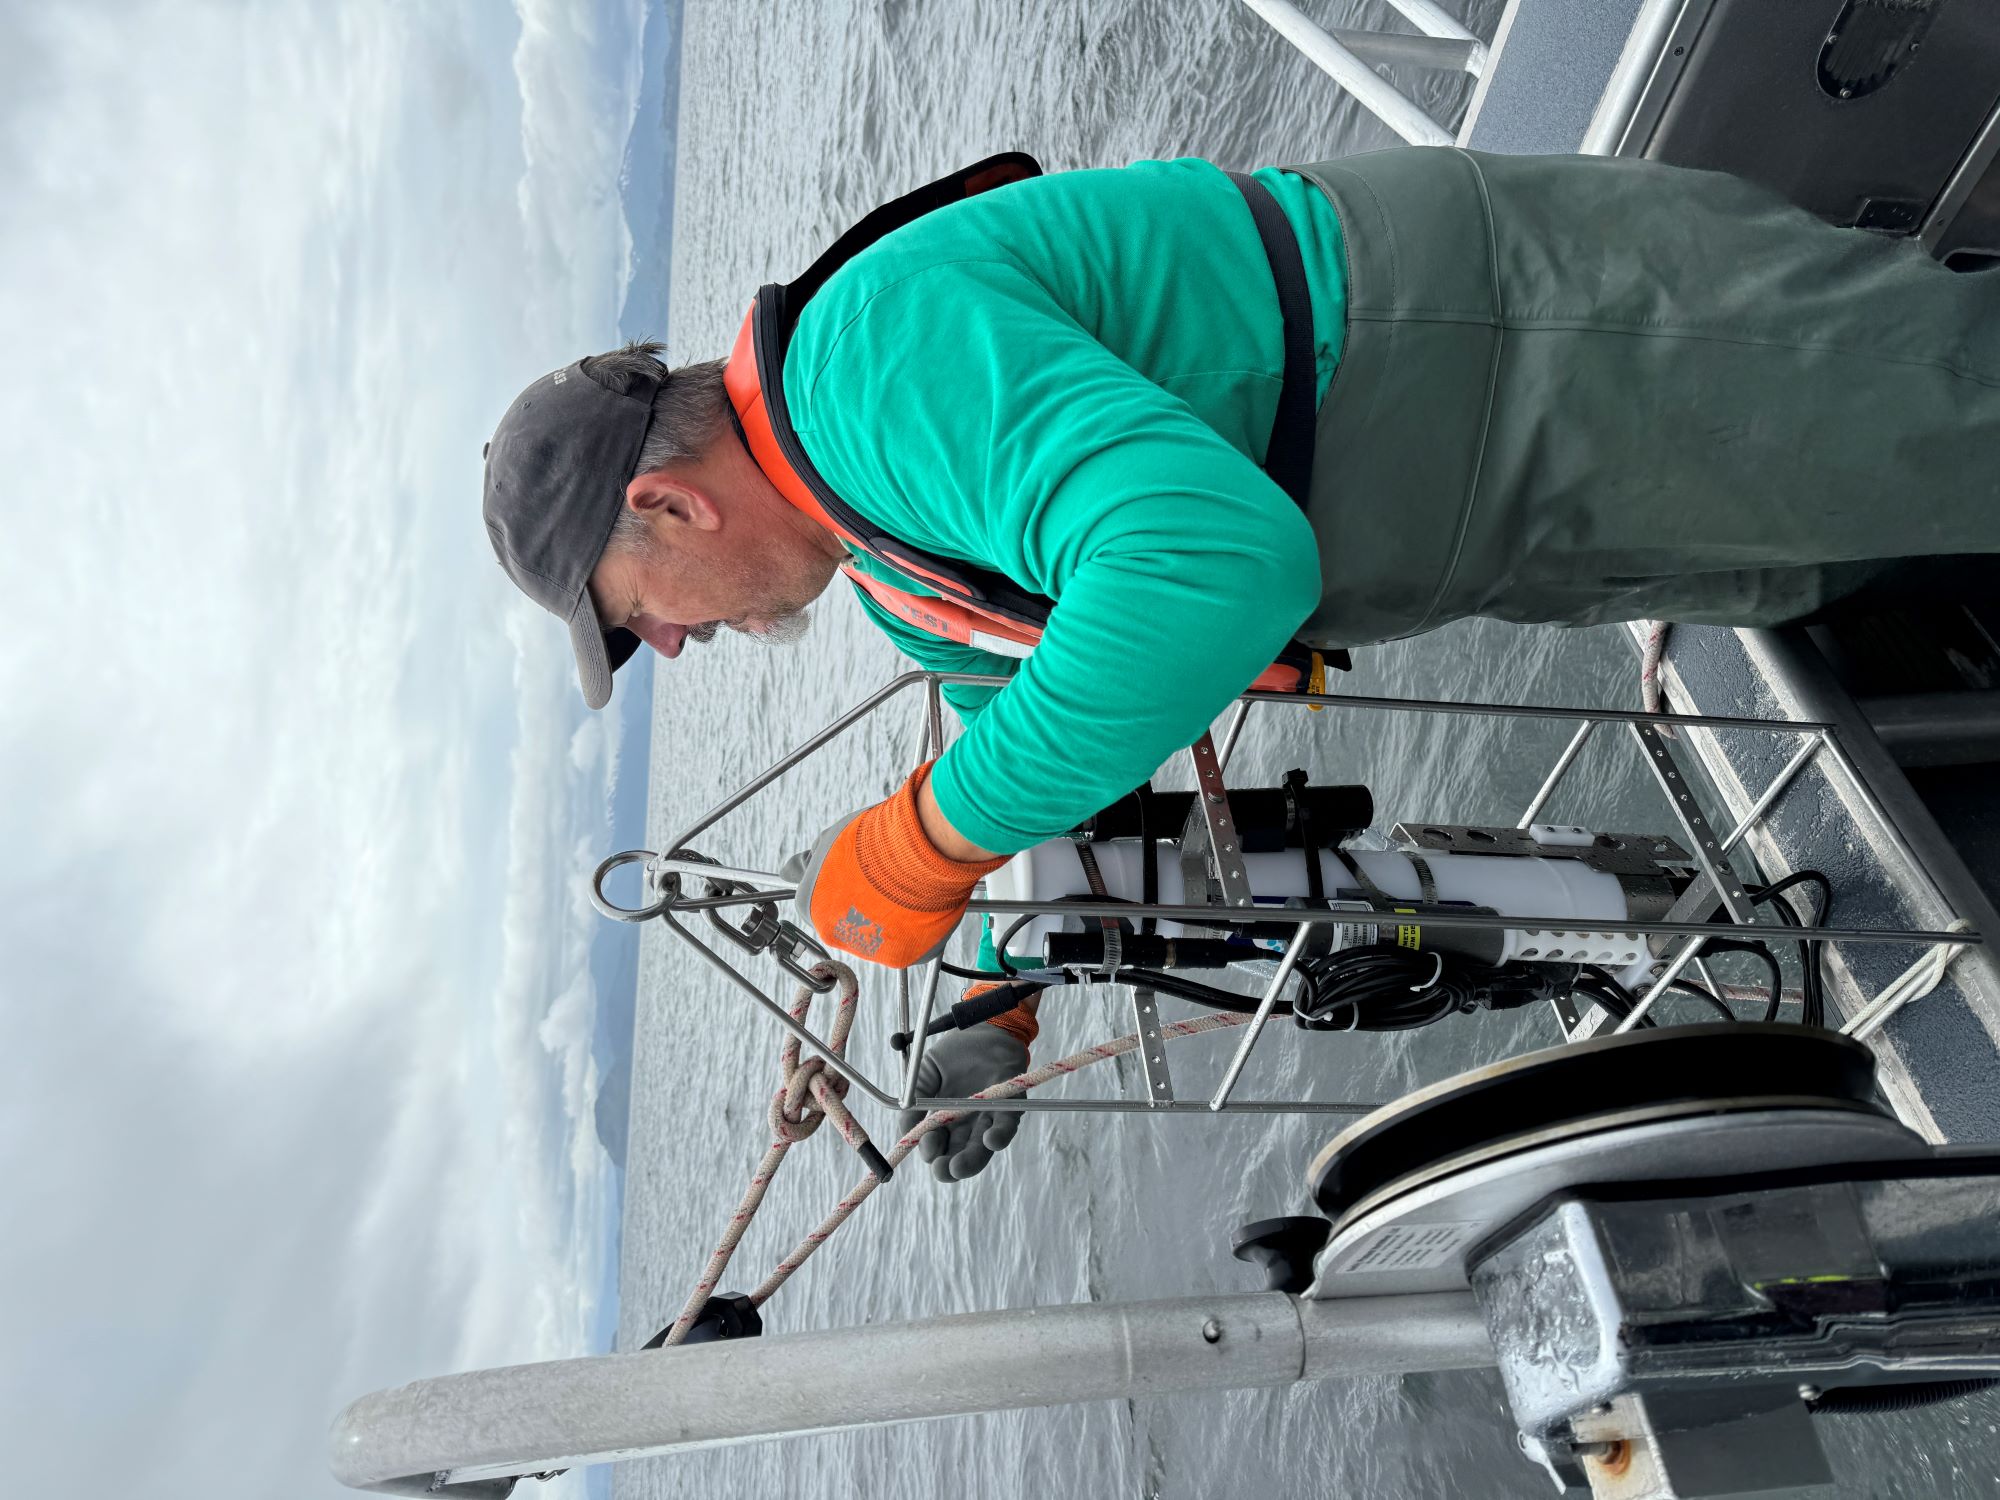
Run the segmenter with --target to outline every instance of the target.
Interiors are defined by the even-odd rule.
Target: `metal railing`
[[[1481,76],[1488,61],[1488,47],[1432,0],[1388,0],[1421,34],[1321,27],[1286,0],[1242,0],[1255,13],[1406,142],[1419,145],[1452,145],[1455,133],[1375,71],[1375,65],[1402,65]]]
[[[974,899],[970,915],[1144,918],[1217,927],[1248,923],[1292,925],[1296,934],[1268,979],[1218,1086],[1208,1098],[1181,1101],[1152,1077],[1144,1097],[966,1099],[918,1096],[916,1079],[943,972],[936,960],[923,970],[913,1016],[907,974],[898,975],[899,1013],[913,1040],[894,1083],[871,1078],[698,934],[687,918],[748,909],[760,941],[718,920],[735,947],[754,953],[767,947],[789,973],[799,976],[802,948],[824,954],[809,934],[774,914],[794,894],[789,880],[775,872],[714,862],[691,851],[691,842],[806,759],[909,690],[923,688],[920,761],[942,751],[941,687],[949,684],[1003,686],[1006,678],[911,671],[892,680],[695,820],[661,852],[629,850],[605,860],[593,879],[593,900],[604,915],[628,922],[660,919],[736,989],[868,1097],[887,1108],[1188,1113],[1363,1113],[1376,1106],[1348,1101],[1234,1099],[1234,1089],[1287,987],[1306,935],[1315,927],[1348,919],[1342,911],[1236,905]],[[1196,809],[1226,828],[1230,812],[1221,770],[1250,706],[1283,704],[1343,711],[1570,721],[1580,725],[1534,798],[1531,814],[1547,804],[1585,749],[1592,725],[1621,725],[1631,735],[1729,922],[1623,919],[1614,924],[1620,933],[1677,939],[1665,955],[1667,964],[1619,1030],[1637,1023],[1713,938],[1741,935],[1746,924],[1769,936],[1732,862],[1748,827],[1773,806],[1810,763],[1850,765],[1836,726],[1819,722],[1293,692],[1245,694],[1225,731],[1219,755],[1207,735],[1190,753],[1203,794]],[[1667,724],[1797,735],[1804,743],[1753,807],[1725,833],[1708,822],[1702,797],[1659,728]],[[1874,927],[1786,926],[1783,940],[1948,946],[1978,943],[1981,937],[1963,930]],[[1434,911],[1423,919],[1432,928],[1485,931],[1570,927],[1574,917]],[[604,895],[604,879],[620,865],[644,864],[644,902],[623,908]],[[1219,888],[1228,889],[1224,865],[1241,858],[1233,843],[1210,839],[1206,854]],[[1574,1040],[1589,1032],[1565,1023]]]
[[[330,1445],[334,1478],[351,1487],[404,1496],[491,1500],[506,1496],[513,1477],[729,1443],[990,1411],[1219,1389],[1281,1387],[1302,1381],[1490,1367],[1496,1359],[1471,1292],[1374,1297],[1340,1304],[1263,1292],[1143,1302],[1044,1306],[679,1347],[668,1351],[594,1356],[437,1377],[360,1398],[336,1420]]]

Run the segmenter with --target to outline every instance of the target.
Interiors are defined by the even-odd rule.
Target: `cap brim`
[[[570,622],[570,635],[583,697],[588,707],[594,710],[602,709],[611,698],[613,666],[605,637],[587,593],[582,605]]]

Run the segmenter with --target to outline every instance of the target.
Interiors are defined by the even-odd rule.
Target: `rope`
[[[762,1203],[780,1162],[792,1145],[812,1135],[827,1118],[858,1152],[869,1140],[841,1101],[848,1081],[825,1071],[823,1058],[799,1061],[800,1042],[789,1035],[781,1056],[786,1081],[774,1097],[770,1116],[774,1138],[685,1306],[664,1340],[664,1348],[681,1343],[719,1283]],[[753,1305],[761,1306],[824,1244],[885,1179],[871,1170],[840,1200],[822,1222],[795,1246],[749,1296]],[[1096,1063],[1137,1049],[1141,1039],[1133,1032],[1007,1079],[971,1096],[980,1099],[1010,1098]],[[838,980],[838,1008],[828,1046],[842,1057],[853,1018],[858,982],[851,968],[835,961],[815,966],[815,973],[828,972]],[[890,1169],[902,1164],[926,1135],[957,1122],[965,1111],[932,1111],[900,1138],[886,1156]],[[1163,1041],[1244,1024],[1248,1015],[1225,1013],[1196,1017],[1161,1027]],[[802,985],[790,1011],[802,1024],[815,995]]]
[[[866,1133],[843,1103],[849,1081],[827,1070],[824,1057],[801,1059],[801,1041],[788,1031],[780,1056],[782,1083],[772,1098],[767,1117],[772,1140],[723,1236],[689,1298],[664,1341],[666,1346],[680,1344],[708,1301],[755,1216],[783,1158],[793,1145],[810,1138],[830,1118],[844,1141],[858,1151],[872,1146]],[[850,967],[831,961],[813,966],[814,977],[836,980],[836,1013],[827,1039],[830,1052],[843,1059],[856,1008],[859,981]],[[801,983],[790,1010],[794,1019],[803,1025],[818,994]]]
[[[1888,984],[1842,1028],[1842,1033],[1857,1040],[1864,1040],[1882,1027],[1901,1009],[1913,1001],[1931,993],[1942,980],[1949,967],[1967,945],[1949,944],[1931,947],[1902,974]],[[1970,931],[1970,922],[1960,917],[1948,925],[1947,931]]]
[[[1666,645],[1672,623],[1665,621],[1650,621],[1642,655],[1640,682],[1644,710],[1652,715],[1664,712],[1660,673]],[[1673,725],[1660,725],[1657,730],[1664,738],[1676,738]]]

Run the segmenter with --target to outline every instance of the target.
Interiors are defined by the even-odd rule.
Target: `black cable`
[[[1707,943],[1707,952],[1744,952],[1758,957],[1766,966],[1770,982],[1766,1008],[1762,1020],[1767,1024],[1775,1021],[1778,1017],[1783,992],[1783,974],[1777,958],[1768,945],[1759,941],[1716,938]]]
[[[1129,968],[1120,972],[1123,982],[1169,994],[1212,1009],[1241,1014],[1254,1014],[1258,1004],[1254,998],[1183,977],[1172,972]],[[1293,1014],[1293,1005],[1281,1000],[1275,1008],[1275,1013],[1285,1015]]]
[[[1636,1007],[1636,998],[1609,973],[1596,965],[1583,964],[1578,966],[1577,978],[1573,984],[1572,991],[1601,1006],[1616,1020],[1623,1020]],[[1640,1019],[1639,1026],[1648,1028],[1654,1024],[1650,1015]]]
[[[1018,917],[1007,929],[995,945],[996,957],[1005,977],[1012,977],[1017,972],[1009,961],[1007,949],[1012,940],[1022,927],[1034,919],[1035,914],[1025,914]],[[956,972],[948,969],[947,972]]]
[[[1807,869],[1798,871],[1753,893],[1753,903],[1771,901],[1773,909],[1785,926],[1805,925],[1788,902],[1773,899],[1796,886],[1809,883],[1816,888],[1819,900],[1808,925],[1825,927],[1832,913],[1834,898],[1830,881],[1819,871]],[[1798,944],[1802,983],[1802,1024],[1823,1027],[1825,1023],[1824,984],[1821,966],[1821,943],[1816,940],[1801,940]]]
[[[1805,868],[1765,886],[1745,888],[1752,905],[1770,904],[1783,926],[1824,926],[1832,912],[1833,894],[1829,879],[1820,871]],[[1825,1023],[1824,991],[1819,940],[1800,940],[1797,945],[1801,972],[1801,1024],[1822,1028]],[[1763,1020],[1769,1022],[1777,1020],[1782,1002],[1782,970],[1769,946],[1763,942],[1716,939],[1708,942],[1708,951],[1743,951],[1755,953],[1765,962],[1771,974],[1771,988]],[[1777,899],[1790,889],[1807,884],[1814,886],[1820,900],[1809,923],[1802,921],[1789,902]],[[1717,921],[1725,912],[1719,903],[1706,920]]]
[[[1467,964],[1448,955],[1380,944],[1341,950],[1320,959],[1302,960],[1297,967],[1303,991],[1294,1007],[1314,1029],[1386,1031],[1415,1029],[1479,1005],[1476,980],[1501,971]]]
[[[951,976],[971,981],[986,982],[1005,982],[1018,976],[1018,971],[1010,969],[1004,971],[995,971],[967,968],[941,960],[940,965],[942,972]]]

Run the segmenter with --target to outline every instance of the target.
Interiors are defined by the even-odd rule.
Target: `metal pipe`
[[[1476,41],[1475,35],[1433,0],[1388,0],[1388,3],[1428,37]]]
[[[1615,155],[1621,151],[1626,135],[1667,40],[1685,7],[1686,0],[1644,0],[1579,146],[1580,155]]]
[[[1133,1112],[1194,1114],[1204,1118],[1238,1114],[1323,1114],[1346,1115],[1368,1114],[1385,1106],[1380,1102],[1280,1100],[1232,1100],[1217,1112],[1209,1100],[1150,1100],[1138,1098],[1048,1098],[1017,1096],[1002,1099],[940,1098],[925,1101],[924,1109],[958,1109],[985,1112],[1031,1113]]]
[[[1541,787],[1516,825],[1518,829],[1528,829],[1551,798],[1561,780],[1571,767],[1596,727],[1595,722],[1587,720],[1580,725],[1560,756]]]
[[[970,914],[1002,916],[1152,917],[1165,920],[1220,925],[1266,921],[1315,924],[1344,920],[1348,914],[1267,908],[1233,910],[1213,906],[1065,901],[1060,904],[977,898],[967,906]],[[1854,942],[1928,943],[1965,942],[1984,944],[1978,932],[1966,934],[1951,930],[1884,928],[1809,927],[1786,929],[1785,939]],[[1576,915],[1509,916],[1437,911],[1424,915],[1426,926],[1477,931],[1497,931],[1553,927],[1565,930],[1577,927]],[[1734,924],[1627,919],[1605,930],[1659,936],[1741,936],[1741,926]],[[690,898],[675,902],[667,910],[683,913],[748,905],[792,896],[789,889],[718,897]]]
[[[898,1103],[900,1109],[907,1110],[913,1107],[917,1088],[917,1075],[928,1041],[928,1029],[934,1013],[939,985],[943,970],[942,956],[930,963],[916,1025],[910,1029],[912,1037]]]
[[[1243,0],[1261,18],[1401,138],[1415,145],[1452,145],[1453,136],[1432,117],[1375,72],[1373,68],[1285,0]]]
[[[787,878],[777,873],[719,864],[668,854],[654,855],[648,867],[650,872],[719,881],[727,881],[759,887],[759,895],[767,899],[779,892],[789,892],[792,888]]]
[[[945,747],[945,732],[940,684],[934,676],[926,684],[926,727],[928,755],[925,759],[935,759],[943,754]]]
[[[1642,710],[1591,709],[1537,705],[1512,705],[1478,702],[1303,693],[1262,692],[1244,696],[1265,703],[1281,702],[1312,706],[1472,716],[1575,720],[1607,723],[1688,725],[1703,728],[1737,728],[1786,733],[1806,733],[1836,727],[1825,722],[1797,719],[1778,720],[1717,715],[1653,713]]]
[[[1055,904],[1007,900],[977,900],[969,904],[970,912],[1000,916],[1150,917],[1186,923],[1217,925],[1253,922],[1276,922],[1310,925],[1352,920],[1353,913],[1269,907],[1241,910],[1212,906],[1098,902],[1082,899]],[[1784,941],[1814,940],[1840,942],[1906,943],[1984,943],[1980,933],[1900,928],[1784,927]],[[1483,931],[1544,928],[1575,930],[1581,920],[1574,915],[1486,915],[1448,910],[1428,910],[1421,919],[1426,927]],[[1604,931],[1663,936],[1744,936],[1742,924],[1626,919],[1602,922]]]
[[[1827,735],[1823,732],[1806,742],[1777,774],[1772,782],[1745,813],[1721,844],[1721,852],[1726,856],[1768,810],[1804,767],[1828,741]]]
[[[1717,983],[1703,959],[1697,957],[1692,960],[1692,966],[1703,985],[1719,999],[1723,998],[1723,990]]]
[[[1245,910],[1196,905],[1064,901],[1060,904],[977,898],[967,905],[970,914],[1005,916],[1149,917],[1180,922],[1216,925],[1256,922],[1318,924],[1348,919],[1352,914],[1263,907]],[[1937,943],[1954,942],[1984,943],[1978,932],[1966,934],[1950,930],[1884,928],[1808,927],[1786,929],[1785,940],[1819,940],[1841,942]],[[1541,928],[1574,929],[1579,922],[1575,915],[1512,916],[1436,911],[1425,914],[1423,924],[1440,928],[1486,931]],[[1734,924],[1627,919],[1605,929],[1658,936],[1741,936],[1741,926]],[[673,903],[667,910],[682,913],[742,906],[792,896],[790,889],[716,897],[688,898]]]
[[[1238,700],[1232,709],[1221,739],[1217,744],[1216,758],[1218,770],[1225,770],[1254,704],[1254,699],[1246,697]]]
[[[660,918],[709,963],[767,1012],[787,1031],[826,1060],[827,1066],[882,1105],[891,1108],[899,1108],[898,1099],[879,1087],[833,1051],[828,1043],[792,1017],[788,1010],[773,1001],[666,911]]]
[[[1633,1008],[1614,1028],[1614,1034],[1626,1033],[1639,1025],[1653,1006],[1689,964],[1697,958],[1705,942],[1705,938],[1693,938],[1684,944],[1667,967]]]
[[[899,675],[703,814],[699,819],[668,843],[669,851],[684,847],[701,833],[745,802],[786,771],[834,739],[887,700],[919,682],[1004,687],[1011,678],[984,674],[914,672]]]
[[[1311,924],[1301,923],[1269,983],[1209,1106],[1212,1111],[1221,1111],[1225,1106],[1265,1026],[1311,935]]]
[[[722,1443],[1084,1401],[1145,1398],[1201,1390],[1282,1387],[1302,1380],[1492,1366],[1495,1357],[1469,1291],[1303,1304],[1281,1292],[1128,1303],[1039,1307],[520,1365],[439,1377],[364,1396],[347,1407],[333,1426],[330,1458],[334,1477],[348,1486],[423,1493],[436,1479],[447,1496],[453,1486]]]
[[[1487,48],[1477,40],[1340,28],[1332,28],[1326,33],[1361,59],[1373,65],[1404,65],[1480,76],[1487,59]]]

